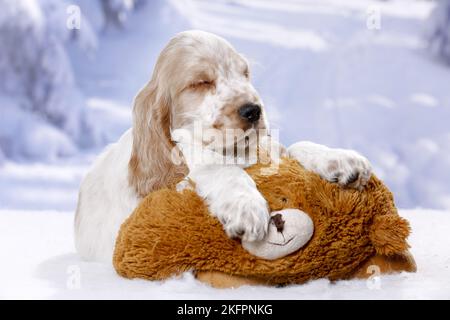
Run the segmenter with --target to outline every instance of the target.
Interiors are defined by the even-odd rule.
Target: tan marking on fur
[[[327,169],[329,172],[333,172],[337,170],[338,168],[338,161],[334,160],[333,160],[329,162]]]

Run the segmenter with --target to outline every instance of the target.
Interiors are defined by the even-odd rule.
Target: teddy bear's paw
[[[228,203],[224,203],[220,212],[217,216],[222,223],[226,234],[231,238],[240,238],[245,241],[256,241],[264,239],[268,230],[270,216],[266,200],[261,196],[256,197],[243,196]]]
[[[327,163],[324,176],[329,181],[338,183],[342,186],[361,190],[366,186],[372,174],[372,168],[369,160],[353,150],[333,150]]]

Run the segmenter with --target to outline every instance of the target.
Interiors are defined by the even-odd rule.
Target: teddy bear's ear
[[[370,232],[370,239],[378,254],[390,256],[391,255],[402,253],[409,248],[409,246],[406,239],[410,233],[410,227],[408,221],[395,214],[386,214],[388,215],[376,216],[373,221]]]

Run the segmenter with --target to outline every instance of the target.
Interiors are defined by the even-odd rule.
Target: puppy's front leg
[[[247,241],[251,241],[262,240],[266,235],[269,223],[269,214],[267,202],[257,189],[255,183],[247,173],[240,167],[233,165],[226,166],[220,165],[205,165],[191,168],[189,176],[195,183],[197,193],[206,200],[211,213],[219,219],[223,225],[226,232],[229,237],[239,237]]]
[[[355,151],[342,149],[334,149],[321,145],[310,142],[298,142],[288,148],[288,153],[289,157],[296,159],[303,165],[305,169],[309,170],[318,174],[323,178],[329,181],[338,183],[343,186],[362,190],[369,180],[372,174],[372,170],[370,162],[364,157]]]

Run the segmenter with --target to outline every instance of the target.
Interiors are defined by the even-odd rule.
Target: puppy
[[[187,31],[176,35],[162,51],[155,66],[151,80],[135,97],[133,112],[133,126],[114,144],[108,147],[88,172],[81,185],[75,219],[75,242],[77,250],[82,257],[89,260],[111,261],[116,236],[120,226],[131,213],[141,199],[151,192],[166,187],[181,189],[186,186],[186,177],[195,183],[196,192],[205,199],[212,214],[221,221],[227,234],[231,237],[238,237],[250,241],[262,240],[266,234],[269,222],[268,206],[255,184],[243,169],[257,160],[250,155],[258,151],[260,146],[297,159],[305,168],[320,174],[323,178],[350,187],[363,188],[371,174],[371,167],[367,159],[353,151],[333,149],[308,142],[299,142],[286,150],[270,138],[267,118],[262,100],[251,83],[248,62],[225,40],[215,35],[200,31]]]

